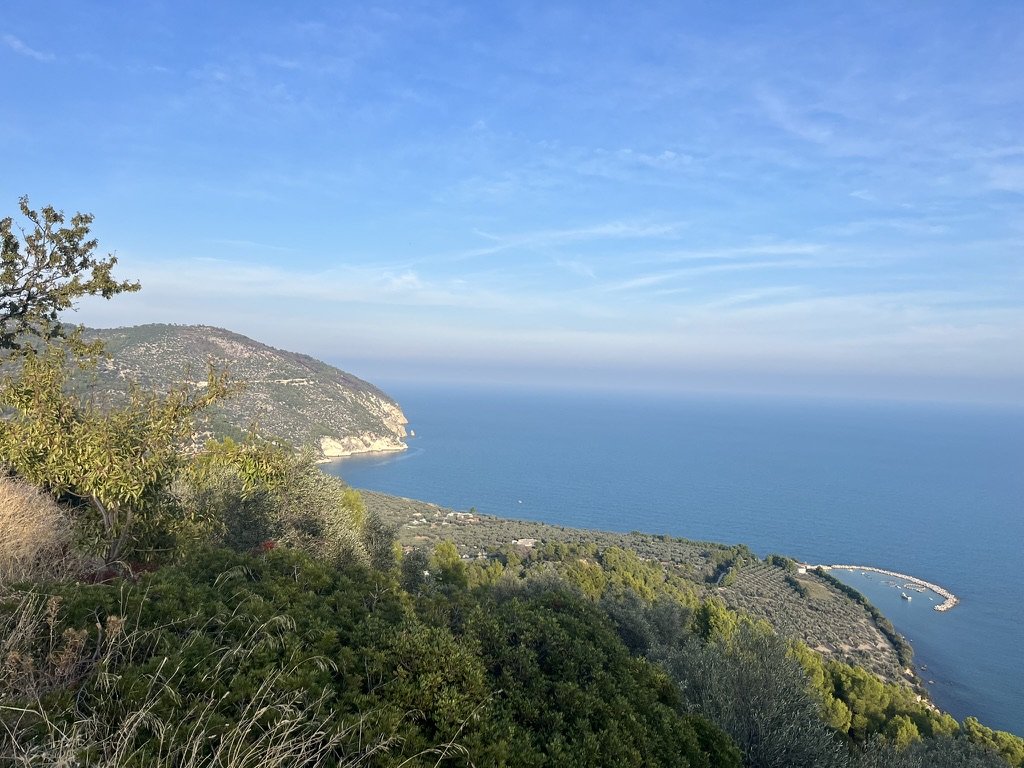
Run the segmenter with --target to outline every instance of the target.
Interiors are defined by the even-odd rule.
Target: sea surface
[[[973,714],[991,727],[1024,733],[1024,408],[677,396],[393,387],[415,433],[407,453],[350,458],[325,466],[355,486],[435,502],[449,507],[586,528],[670,534],[694,539],[746,544],[761,555],[777,552],[815,563],[855,563],[903,572],[940,585],[960,596],[961,604],[945,614],[931,610],[939,599],[930,593],[908,592],[909,602],[877,575],[835,572],[868,596],[912,642],[918,667],[937,704],[960,719]]]

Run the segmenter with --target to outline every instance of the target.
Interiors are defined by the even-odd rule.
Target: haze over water
[[[945,615],[935,612],[926,594],[905,603],[894,589],[859,574],[836,574],[863,591],[911,641],[936,703],[959,718],[974,714],[989,726],[1024,734],[1024,664],[1018,650],[1024,646],[1024,574],[1018,566],[1024,530],[1020,501],[1024,498],[1024,410],[971,406],[553,393],[512,391],[393,388],[416,433],[406,454],[348,459],[325,467],[357,486],[466,509],[586,528],[664,533],[695,539],[747,544],[759,554],[779,552],[812,562],[872,565],[904,572],[942,585],[959,596],[963,603]]]

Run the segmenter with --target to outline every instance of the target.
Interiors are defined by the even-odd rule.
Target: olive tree
[[[18,203],[26,226],[17,225],[11,217],[0,219],[0,353],[22,350],[31,338],[53,339],[64,335],[64,329],[59,319],[60,312],[71,309],[76,300],[84,296],[101,296],[108,299],[119,293],[138,291],[138,282],[116,280],[111,273],[117,259],[112,255],[97,257],[98,240],[90,238],[91,214],[76,213],[67,220],[64,213],[48,205],[37,211],[31,208],[27,197],[22,197]]]

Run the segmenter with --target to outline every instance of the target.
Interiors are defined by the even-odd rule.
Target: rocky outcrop
[[[407,420],[397,402],[370,383],[309,356],[276,349],[227,330],[205,326],[147,325],[125,328],[90,330],[89,335],[103,339],[111,358],[103,363],[90,387],[115,396],[126,391],[132,381],[159,391],[186,379],[205,379],[206,366],[228,371],[232,379],[244,387],[242,392],[217,407],[208,418],[208,431],[218,435],[241,435],[253,426],[261,435],[281,438],[298,447],[311,447],[323,460],[367,452],[404,450]]]

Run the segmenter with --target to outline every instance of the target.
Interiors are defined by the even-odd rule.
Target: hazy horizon
[[[463,381],[844,397],[1024,403],[1024,69],[1024,7],[1017,3],[900,5],[872,3],[682,5],[659,2],[630,10],[608,4],[535,3],[499,8],[451,3],[260,6],[242,3],[63,4],[56,9],[15,1],[0,26],[0,60],[9,88],[0,215],[13,215],[23,193],[36,205],[92,212],[101,249],[118,253],[118,276],[142,280],[141,294],[85,302],[71,320],[97,326],[166,322],[220,325],[272,345],[310,354],[372,380]]]

